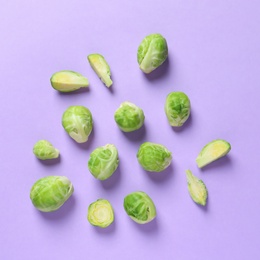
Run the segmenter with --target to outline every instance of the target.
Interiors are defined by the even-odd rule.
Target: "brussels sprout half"
[[[158,34],[151,34],[147,36],[143,39],[143,40],[139,46],[137,56],[138,63],[140,67],[140,68],[143,72],[148,74],[160,66],[166,59],[168,55],[168,50],[167,43],[165,39],[162,35]]]
[[[172,157],[171,152],[164,146],[159,144],[148,142],[144,142],[140,147],[137,154],[137,158],[139,163],[146,171],[155,172],[160,172],[166,169],[171,163]]]
[[[35,144],[33,148],[33,152],[37,158],[42,160],[58,158],[59,156],[59,150],[54,147],[53,146],[51,143],[45,140],[40,140]]]
[[[31,189],[30,194],[30,198],[34,206],[39,210],[45,212],[49,212],[54,211],[60,208],[68,199],[72,194],[74,190],[73,186],[71,182],[67,177],[63,176],[49,176],[40,179],[34,183]]]
[[[62,124],[66,132],[70,135],[72,139],[79,143],[83,143],[87,141],[93,127],[93,124],[92,115],[89,109],[83,106],[70,106],[64,113],[62,117]]]
[[[154,204],[152,200],[145,192],[139,191],[138,192],[134,192],[127,195],[124,199],[124,208],[129,217],[139,224],[145,224],[153,220],[156,216],[156,209]]]

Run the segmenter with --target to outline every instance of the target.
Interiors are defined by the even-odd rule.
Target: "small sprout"
[[[217,140],[215,140],[209,143],[203,147],[200,153],[196,159],[197,164],[199,168],[201,168],[222,157],[228,154],[231,149],[231,145],[227,141],[219,139]]]
[[[103,228],[105,228],[112,224],[114,220],[114,214],[112,206],[108,200],[102,199],[98,199],[98,200],[90,204],[88,208],[88,213],[87,218],[91,225],[96,226]]]
[[[109,88],[113,83],[110,77],[111,75],[110,68],[108,64],[102,55],[98,54],[91,54],[88,56],[88,60],[91,66],[95,72],[104,84]]]
[[[189,118],[190,112],[190,101],[187,95],[182,92],[172,92],[167,96],[165,106],[165,111],[169,124],[174,127],[179,127],[183,125],[187,120]]]
[[[70,135],[72,139],[79,143],[83,143],[87,141],[90,134],[92,130],[93,126],[92,114],[91,114],[90,110],[83,106],[70,106],[64,113],[62,119],[62,124],[66,132]]]
[[[107,145],[100,147],[96,148],[90,155],[89,161],[88,162],[88,166],[89,170],[94,177],[100,180],[105,180],[107,179],[114,173],[118,166],[119,161],[118,156],[118,152],[115,146],[111,144],[107,144]]]
[[[152,200],[145,192],[139,191],[127,195],[124,199],[124,208],[126,212],[132,220],[139,224],[145,224],[153,220],[156,216],[156,208]]]
[[[117,110],[115,111],[114,118],[118,126],[122,131],[127,132],[131,132],[136,130],[142,127],[144,123],[145,116],[144,115],[143,110],[134,104],[129,102],[123,102]]]
[[[146,171],[155,172],[160,172],[166,169],[171,163],[172,157],[171,152],[164,146],[159,144],[148,142],[144,142],[140,147],[137,154],[137,158],[139,163]]]
[[[143,40],[139,46],[137,55],[138,63],[140,67],[140,68],[143,72],[148,74],[160,66],[166,59],[168,55],[168,50],[167,43],[165,39],[162,35],[158,34],[151,34],[147,36],[143,39]]]
[[[31,189],[30,198],[34,206],[39,210],[45,212],[49,212],[54,211],[60,208],[68,199],[72,194],[74,190],[73,185],[67,177],[63,176],[50,176],[39,179],[37,182],[36,181]]]
[[[42,160],[58,158],[59,156],[59,150],[54,147],[53,146],[51,143],[45,140],[40,140],[35,144],[33,148],[33,152],[37,158]]]
[[[72,71],[67,70],[63,70],[63,71],[56,72],[56,73],[52,75],[51,79],[50,79],[52,87],[56,90],[62,92],[71,92],[79,89],[82,88],[88,87],[89,85],[88,79],[83,76],[79,73]]]
[[[194,202],[203,206],[207,205],[206,204],[208,194],[207,189],[203,181],[194,176],[190,170],[186,170],[186,175],[188,186],[189,193]]]

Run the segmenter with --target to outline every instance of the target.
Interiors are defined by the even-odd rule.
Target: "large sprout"
[[[34,206],[39,210],[45,212],[49,212],[54,211],[60,208],[68,199],[72,194],[74,190],[73,186],[71,182],[67,177],[63,176],[49,176],[40,179],[32,186],[30,194],[30,198]]]
[[[140,147],[137,154],[137,158],[139,163],[146,171],[155,172],[160,172],[167,168],[171,163],[172,157],[171,152],[164,146],[159,144],[148,142],[144,142]]]
[[[143,110],[134,104],[129,102],[123,102],[117,110],[115,111],[114,118],[118,126],[122,131],[127,132],[131,132],[141,128],[144,123],[145,116],[144,115]]]
[[[62,124],[65,130],[75,141],[79,143],[83,143],[87,141],[93,127],[93,124],[92,115],[89,109],[83,106],[70,106],[64,113],[62,119]]]
[[[42,160],[58,158],[59,156],[59,150],[54,147],[51,143],[45,140],[40,140],[35,144],[33,148],[33,152],[37,158]]]
[[[144,224],[149,222],[153,220],[156,216],[156,208],[152,200],[145,192],[139,191],[138,192],[134,192],[127,195],[124,199],[124,208],[126,212],[132,220],[133,220],[139,224]]]
[[[104,180],[107,179],[114,173],[118,166],[119,161],[117,148],[113,145],[111,144],[107,144],[107,145],[100,147],[96,148],[90,155],[89,161],[88,162],[88,166],[89,170],[94,177],[100,180]]]
[[[143,39],[143,40],[139,46],[137,55],[138,63],[140,67],[141,70],[145,73],[149,73],[151,72],[160,66],[166,59],[168,55],[168,50],[167,43],[165,39],[162,35],[158,34],[151,34],[147,36]]]
[[[108,200],[102,199],[98,199],[98,200],[90,204],[88,208],[88,213],[87,218],[91,225],[92,224],[94,226],[99,226],[97,227],[105,228],[112,224],[114,220],[114,214],[112,206]]]
[[[167,96],[165,106],[165,111],[168,121],[171,126],[178,127],[182,126],[187,120],[189,118],[190,112],[190,101],[188,97],[185,93],[181,92],[172,92]]]

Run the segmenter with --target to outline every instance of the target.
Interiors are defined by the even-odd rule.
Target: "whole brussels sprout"
[[[45,140],[40,140],[35,144],[33,148],[33,152],[37,158],[42,160],[58,158],[59,156],[59,150],[54,147],[53,146],[51,143]]]
[[[168,121],[171,126],[178,127],[182,126],[187,120],[189,118],[190,112],[190,101],[187,95],[182,92],[172,92],[167,96],[165,106],[165,111]]]
[[[74,190],[73,186],[71,182],[67,177],[63,176],[49,176],[40,179],[34,183],[31,189],[30,194],[30,198],[34,206],[39,210],[45,212],[49,212],[54,211],[60,208],[68,199],[72,194]]]
[[[122,131],[127,132],[131,132],[141,128],[144,123],[145,116],[144,115],[143,110],[134,104],[129,102],[123,102],[120,106],[116,111],[114,115],[114,118],[118,126]]]
[[[91,225],[96,226],[103,228],[105,228],[112,224],[114,220],[114,214],[112,206],[108,200],[102,199],[98,199],[98,200],[90,204],[88,208],[88,213],[87,218]]]
[[[154,204],[152,200],[145,192],[139,191],[138,192],[134,192],[127,195],[124,199],[124,208],[129,217],[139,224],[145,224],[153,220],[156,216],[156,209]]]
[[[94,177],[100,180],[105,180],[107,179],[114,173],[118,166],[119,161],[117,148],[113,145],[111,144],[107,144],[107,145],[100,147],[96,148],[90,155],[89,161],[88,162],[88,166],[89,170]]]
[[[168,50],[167,43],[165,39],[162,35],[158,34],[151,34],[147,36],[143,39],[143,40],[139,46],[137,55],[138,63],[140,67],[140,68],[143,72],[148,74],[160,66],[166,59],[168,55]]]
[[[166,169],[171,163],[172,157],[171,152],[164,146],[159,144],[148,142],[144,142],[140,147],[137,154],[137,158],[139,163],[146,171],[155,172],[160,172]]]
[[[70,106],[64,113],[62,119],[62,124],[65,130],[75,141],[79,143],[83,143],[87,141],[93,127],[93,124],[92,115],[89,109],[83,106]]]

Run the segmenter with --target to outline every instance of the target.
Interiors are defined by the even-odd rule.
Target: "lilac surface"
[[[202,0],[150,1],[51,1],[5,1],[1,4],[0,21],[1,121],[1,190],[0,259],[174,259],[191,260],[199,259],[259,259],[259,232],[260,228],[259,189],[259,117],[260,105],[259,98],[260,30],[259,1],[226,0],[210,1]],[[74,183],[75,193],[59,211],[47,214],[38,212],[32,205],[29,196],[30,187],[37,179],[50,175],[65,175]],[[165,64],[151,75],[146,76],[139,70],[136,60],[137,48],[143,37],[158,31],[168,40],[169,58]],[[77,144],[66,134],[61,125],[62,114],[69,105],[85,105],[92,111],[94,119],[94,130],[89,141],[82,145]],[[87,160],[92,149],[112,142],[118,147],[120,158],[120,169],[107,181],[101,182],[93,178],[87,168]],[[144,141],[156,142],[167,146],[173,153],[172,167],[161,173],[147,173],[140,168],[136,159],[137,148]],[[148,225],[137,225],[125,214],[122,204],[125,195],[136,190],[146,191],[157,205],[158,217]],[[168,125],[163,107],[166,96],[170,91],[184,91],[190,98],[192,105],[191,119],[180,130],[174,130]],[[125,134],[118,129],[113,119],[114,112],[121,102],[128,100],[143,108],[146,116],[145,127],[135,133]],[[90,90],[61,95],[50,87],[49,78],[55,72],[64,69],[75,70],[85,75],[90,81]],[[232,150],[228,156],[201,170],[196,167],[195,159],[202,146],[215,138],[224,138],[232,144]],[[99,198],[107,198],[115,209],[115,223],[107,229],[102,230],[91,226],[86,218],[88,204]],[[195,175],[203,179],[209,190],[208,206],[204,208],[197,206],[189,197],[184,173],[188,167]],[[111,90],[107,89],[96,76],[87,62],[87,55],[96,52],[103,54],[111,67],[114,84]],[[47,139],[61,151],[61,159],[54,162],[42,162],[36,159],[32,152],[33,144],[40,139]]]

